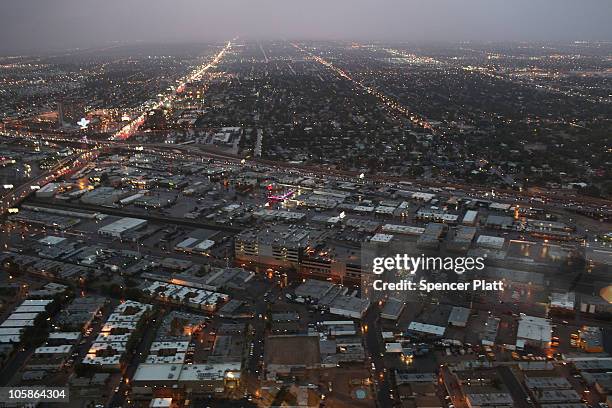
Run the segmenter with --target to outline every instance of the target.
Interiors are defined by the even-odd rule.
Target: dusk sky
[[[266,38],[425,41],[530,41],[612,40],[612,0],[331,0],[164,0],[3,0],[0,4],[0,51],[7,52],[94,46],[116,41],[178,42],[185,41],[223,41],[238,35],[244,38]]]

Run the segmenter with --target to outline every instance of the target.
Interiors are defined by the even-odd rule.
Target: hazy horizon
[[[226,41],[236,36],[251,39],[290,39],[414,42],[537,42],[612,41],[612,0],[573,1],[569,0],[514,0],[510,2],[499,0],[384,0],[378,1],[356,0],[312,0],[305,2],[285,0],[226,0],[219,2],[192,0],[176,0],[169,2],[149,0],[110,0],[102,2],[90,0],[19,0],[0,4],[0,52],[9,53],[94,47],[117,42],[173,43]]]

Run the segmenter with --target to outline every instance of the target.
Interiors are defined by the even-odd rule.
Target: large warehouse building
[[[132,218],[126,217],[118,220],[100,228],[97,232],[101,235],[117,238],[121,238],[125,233],[139,229],[146,225],[147,221],[142,219]]]

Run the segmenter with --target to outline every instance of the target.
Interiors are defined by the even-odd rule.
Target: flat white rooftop
[[[419,332],[441,336],[445,333],[445,327],[427,324],[416,322],[411,322],[409,326],[408,325],[408,330]]]

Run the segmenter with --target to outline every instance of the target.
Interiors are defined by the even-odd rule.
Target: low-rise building
[[[145,226],[147,222],[146,220],[142,219],[125,217],[113,222],[98,229],[98,233],[101,235],[116,238],[121,238],[124,234],[128,232],[137,230]]]

